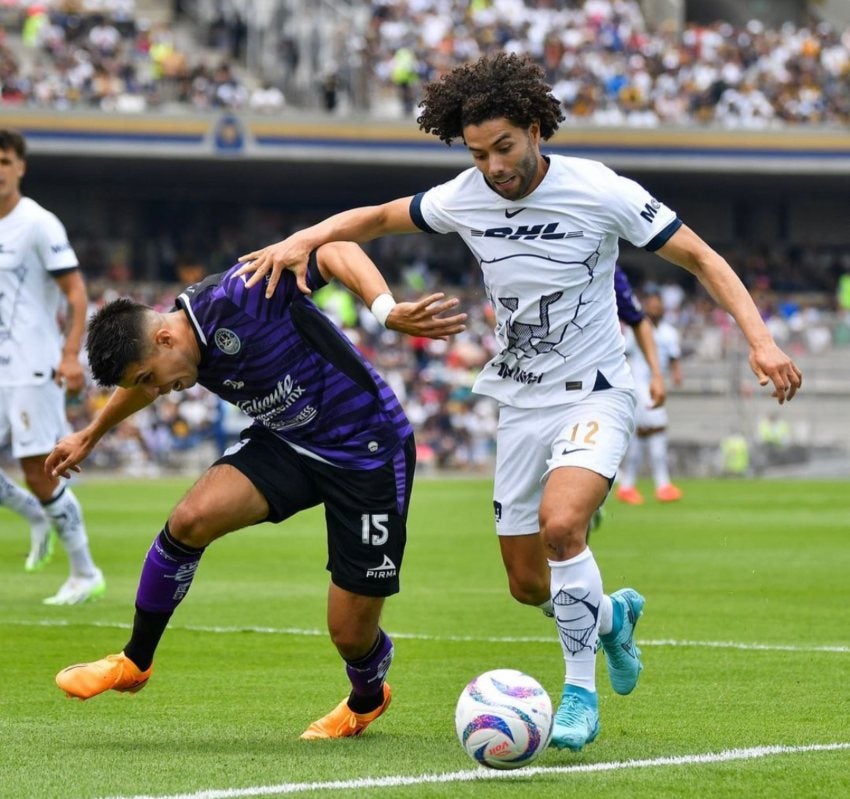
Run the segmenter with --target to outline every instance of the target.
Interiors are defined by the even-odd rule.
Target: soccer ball
[[[548,746],[552,735],[553,715],[551,699],[545,690],[535,679],[520,671],[512,669],[497,669],[483,673],[471,681],[463,690],[458,700],[455,715],[456,731],[461,744],[469,756],[484,766],[499,769],[514,769],[530,763]]]

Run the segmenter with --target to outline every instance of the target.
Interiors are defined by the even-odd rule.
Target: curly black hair
[[[453,139],[462,138],[464,126],[475,125],[497,118],[505,118],[520,127],[526,128],[539,121],[542,140],[548,140],[558,128],[558,123],[564,119],[559,100],[551,94],[551,87],[545,83],[543,68],[526,56],[501,52],[493,56],[483,56],[475,63],[460,66],[425,87],[423,100],[419,104],[424,110],[416,120],[422,130],[436,135],[450,146]]]
[[[144,360],[150,352],[152,345],[147,334],[150,308],[127,298],[120,298],[105,305],[93,315],[88,324],[86,348],[93,377],[99,385],[106,387],[118,385],[129,367]]]

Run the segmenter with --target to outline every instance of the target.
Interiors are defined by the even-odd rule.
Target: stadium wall
[[[78,113],[55,114],[9,111],[1,124],[18,127],[27,135],[31,150],[24,190],[62,217],[87,271],[91,265],[84,242],[98,237],[127,252],[132,278],[172,280],[155,245],[161,239],[188,233],[200,253],[223,230],[242,237],[237,246],[259,246],[339,209],[411,194],[450,177],[470,164],[462,145],[449,148],[417,131],[415,123],[356,120],[289,114],[282,118],[193,115],[146,118]],[[846,210],[850,205],[850,138],[844,130],[725,131],[712,129],[642,130],[564,128],[550,143],[549,150],[595,158],[643,182],[715,246],[792,244],[848,250]],[[697,390],[671,395],[672,439],[682,453],[682,466],[711,463],[703,455],[738,426],[749,427],[771,405],[769,400],[741,401],[740,387],[753,385],[749,373],[738,383],[715,386],[716,379],[730,374],[729,361],[693,363],[686,383]],[[815,363],[802,361],[807,377],[807,392],[788,407],[796,439],[825,451],[835,444],[846,472],[850,474],[850,417],[840,413],[850,387],[849,350]],[[657,258],[624,246],[622,258],[649,278],[663,280],[665,269],[682,274]],[[456,257],[469,259],[461,245]],[[101,286],[112,278],[98,275]]]
[[[208,160],[224,159],[356,163],[416,166],[454,167],[468,164],[468,156],[460,144],[450,148],[419,130],[413,120],[340,119],[288,112],[280,119],[235,114],[146,116],[75,112],[57,113],[13,110],[4,113],[4,125],[20,128],[32,143],[33,152],[78,156]],[[818,129],[726,130],[706,127],[658,129],[565,127],[548,142],[549,150],[599,159],[618,169],[666,172],[710,172],[734,170],[746,174],[834,175],[850,173],[850,137],[845,129]]]
[[[61,215],[74,238],[94,236],[127,242],[129,266],[135,277],[166,280],[169,276],[149,243],[164,237],[178,238],[197,227],[199,242],[191,247],[202,258],[208,253],[203,240],[230,226],[246,234],[252,247],[341,209],[413,194],[454,175],[471,163],[463,145],[447,146],[417,130],[415,122],[345,119],[289,113],[280,118],[195,114],[145,117],[65,112],[61,114],[9,111],[2,122],[26,133],[32,150],[24,189]],[[705,128],[648,130],[566,127],[546,145],[550,151],[599,159],[622,173],[640,180],[711,242],[721,248],[755,244],[846,248],[846,209],[850,204],[850,138],[844,130],[725,131]],[[660,279],[666,265],[649,255],[623,248],[633,265]],[[251,239],[249,230],[265,228]]]

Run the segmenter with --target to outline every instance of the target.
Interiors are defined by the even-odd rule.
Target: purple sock
[[[367,696],[382,695],[384,679],[390,666],[393,656],[393,644],[390,638],[383,630],[379,629],[379,637],[369,654],[359,660],[346,662],[346,671],[352,685],[352,695]]]
[[[175,541],[170,535],[167,525],[155,540],[148,552],[143,566],[136,597],[136,606],[142,610],[158,613],[171,613],[187,594],[204,550],[186,546]]]

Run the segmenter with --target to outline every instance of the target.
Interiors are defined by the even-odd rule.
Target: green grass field
[[[208,799],[289,795],[379,797],[612,797],[789,798],[850,797],[850,503],[846,484],[837,482],[684,481],[685,499],[677,505],[628,507],[609,501],[606,522],[591,540],[608,591],[631,584],[647,596],[646,613],[637,631],[646,666],[638,689],[628,698],[613,695],[600,654],[598,665],[602,731],[597,741],[578,754],[548,750],[530,767],[507,773],[478,769],[461,750],[453,729],[453,706],[463,685],[479,672],[495,667],[517,667],[537,677],[558,701],[564,665],[551,621],[508,596],[492,525],[489,480],[420,480],[415,489],[401,594],[388,601],[383,624],[396,640],[393,707],[359,739],[323,742],[300,742],[299,732],[348,693],[344,671],[323,629],[327,582],[322,514],[317,510],[277,527],[266,525],[234,534],[212,546],[159,648],[154,677],[137,695],[106,694],[84,703],[66,699],[52,681],[58,668],[118,651],[126,641],[140,564],[154,535],[188,483],[174,481],[91,482],[75,486],[86,512],[93,550],[108,579],[107,595],[95,604],[59,609],[40,604],[66,577],[66,560],[61,548],[44,572],[28,576],[22,569],[28,545],[25,524],[1,510],[0,609],[0,798],[186,797]]]

